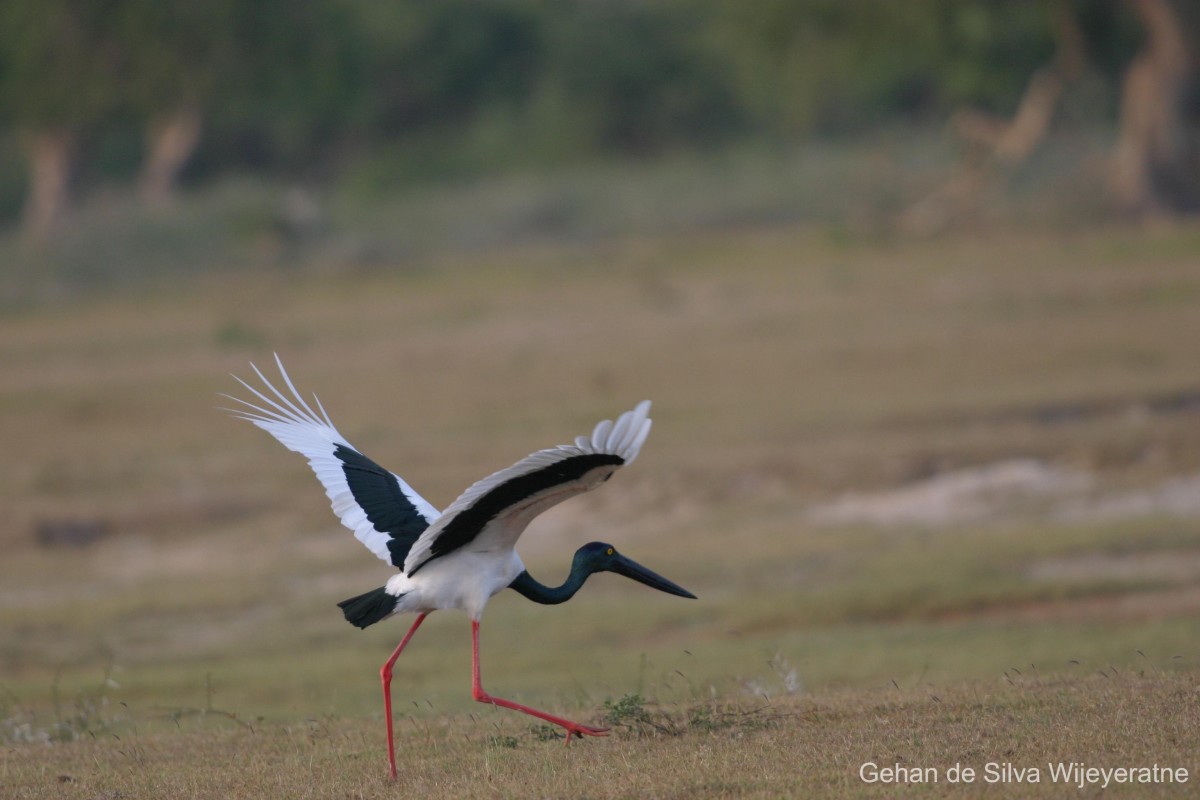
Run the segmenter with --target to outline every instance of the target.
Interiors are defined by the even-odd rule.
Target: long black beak
[[[617,555],[613,564],[609,569],[614,572],[666,593],[692,599],[697,599],[695,595],[671,581],[621,555]]]

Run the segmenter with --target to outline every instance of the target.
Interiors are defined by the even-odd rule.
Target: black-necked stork
[[[667,593],[694,599],[695,595],[618,553],[611,544],[592,542],[576,551],[568,579],[559,587],[541,585],[527,571],[513,547],[532,518],[561,501],[599,486],[623,465],[633,462],[650,431],[649,400],[613,420],[600,421],[590,436],[579,436],[573,444],[540,450],[473,484],[441,513],[407,483],[360,453],[337,431],[317,397],[313,397],[318,413],[301,397],[276,354],[276,364],[291,397],[277,389],[254,364],[250,365],[264,385],[264,392],[235,377],[262,405],[227,396],[244,407],[231,412],[268,432],[289,449],[303,454],[324,486],[335,513],[363,544],[380,558],[401,570],[381,587],[339,603],[347,620],[361,629],[399,613],[416,613],[416,620],[381,669],[391,778],[396,776],[390,688],[393,665],[427,615],[438,609],[464,609],[472,621],[472,694],[477,701],[520,711],[565,728],[566,738],[607,735],[608,729],[585,726],[487,693],[481,683],[479,653],[479,622],[488,599],[508,587],[533,601],[552,605],[571,599],[593,572],[612,571]]]

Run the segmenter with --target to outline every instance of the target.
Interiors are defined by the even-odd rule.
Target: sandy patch
[[[813,506],[807,513],[808,519],[821,524],[943,525],[988,519],[1017,510],[1031,511],[1065,498],[1080,498],[1092,485],[1091,477],[1084,473],[1057,468],[1033,459],[1012,459],[972,468],[952,471],[890,490],[875,492],[850,492],[831,502]]]
[[[1200,474],[1175,477],[1153,486],[1117,491],[1101,489],[1094,477],[1085,472],[1060,468],[1034,459],[1012,459],[981,466],[948,472],[892,489],[875,492],[849,492],[832,501],[811,506],[806,513],[807,520],[820,524],[920,525],[941,526],[1027,516],[1072,522],[1095,521],[1153,516],[1200,517]]]

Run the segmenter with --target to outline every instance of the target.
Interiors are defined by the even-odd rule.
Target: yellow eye
[[[606,552],[606,555],[610,556],[614,555],[615,551],[613,547],[609,547]]]

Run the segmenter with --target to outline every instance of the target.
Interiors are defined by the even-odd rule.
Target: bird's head
[[[592,542],[582,547],[576,552],[572,571],[580,571],[586,574],[604,571],[614,572],[661,591],[677,596],[696,599],[695,595],[671,581],[663,577],[620,554],[612,545],[600,542]]]

